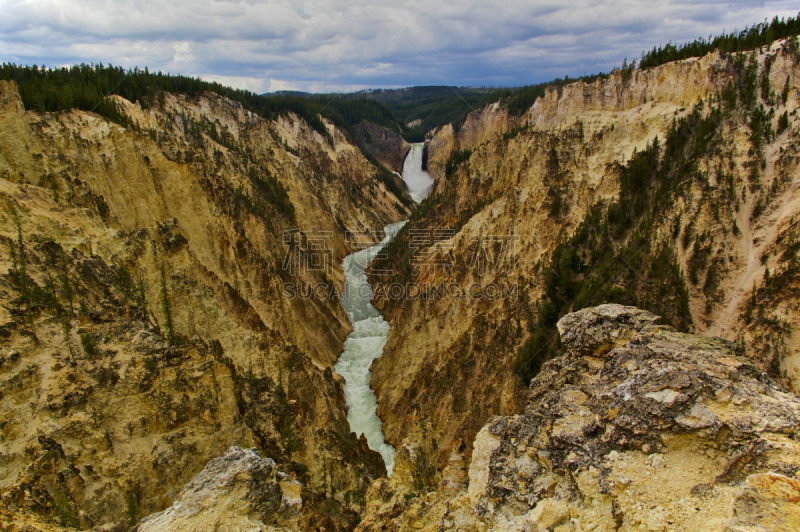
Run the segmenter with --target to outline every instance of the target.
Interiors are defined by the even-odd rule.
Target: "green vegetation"
[[[246,109],[268,119],[291,112],[298,115],[326,138],[328,133],[320,117],[324,116],[353,138],[353,126],[365,120],[390,128],[412,143],[422,141],[427,131],[452,123],[457,130],[469,113],[500,100],[514,116],[522,114],[549,88],[559,88],[578,81],[589,83],[608,76],[602,73],[574,78],[568,76],[550,81],[516,88],[491,88],[430,86],[362,91],[357,93],[318,95],[290,92],[261,95],[186,76],[150,72],[136,68],[129,70],[104,64],[78,65],[67,68],[51,68],[3,63],[0,67],[0,78],[17,82],[25,108],[40,112],[56,112],[73,108],[92,111],[126,127],[136,127],[110,97],[115,94],[141,104],[143,108],[164,107],[166,92],[194,97],[204,92],[212,92],[239,102]],[[706,39],[702,38],[680,45],[668,44],[643,53],[638,67],[649,68],[676,60],[702,56],[716,50],[729,53],[756,49],[780,39],[800,35],[800,16],[760,23],[741,31]],[[211,123],[200,128],[223,145],[229,145],[223,133],[217,134]],[[630,75],[637,62],[624,62],[621,70],[624,75]],[[795,40],[789,40],[789,50],[800,60],[800,50]],[[788,82],[779,95],[784,104],[788,97]],[[774,93],[766,80],[760,87],[768,95]],[[414,128],[406,125],[417,120],[421,121]]]
[[[162,262],[160,269],[160,292],[162,305],[162,309],[164,316],[164,326],[167,340],[171,346],[177,345],[178,339],[175,329],[172,313],[172,308],[168,285],[165,262]]]
[[[503,140],[507,141],[517,137],[521,132],[531,128],[529,125],[522,125],[513,128],[504,133],[503,134]]]
[[[466,149],[468,150],[460,150],[453,152],[447,161],[445,167],[445,173],[448,178],[452,177],[455,173],[459,165],[470,160],[473,150]]]
[[[123,266],[119,266],[117,270],[116,285],[123,295],[122,305],[126,305],[135,291],[135,285],[132,277],[129,271]]]
[[[279,432],[284,451],[291,454],[299,451],[303,449],[303,445],[301,440],[297,433],[295,426],[295,417],[290,404],[289,405],[287,395],[280,381],[279,381],[275,391],[275,396],[277,413],[275,421],[277,430]]]
[[[56,488],[53,494],[53,508],[57,522],[62,526],[76,528],[78,528],[80,524],[78,516],[78,512],[76,506],[69,496],[62,489]]]
[[[402,180],[389,170],[379,163],[375,157],[364,150],[363,154],[377,169],[376,177],[385,185],[387,189],[397,197],[404,206],[412,209],[416,204],[406,191],[405,186],[401,184]]]
[[[158,364],[156,359],[154,355],[150,354],[144,358],[144,366],[145,370],[149,373],[153,373],[157,368]]]
[[[135,287],[136,291],[136,304],[139,309],[146,311],[146,302],[147,304],[146,295],[147,285],[145,281],[144,275],[139,271],[138,280]]]
[[[701,101],[689,115],[673,123],[663,144],[656,138],[643,151],[636,153],[626,164],[610,169],[619,173],[620,197],[615,203],[595,205],[572,236],[560,242],[542,269],[543,295],[536,305],[530,320],[531,335],[518,352],[513,369],[527,384],[538,372],[542,363],[558,354],[561,347],[555,323],[566,313],[607,302],[639,306],[662,316],[666,322],[684,332],[692,327],[688,290],[671,241],[652,241],[656,226],[675,198],[696,179],[702,179],[699,163],[703,156],[716,150],[717,135],[724,115],[720,105],[705,112]],[[694,283],[699,282],[699,272],[704,272],[711,251],[704,240],[698,237],[694,244],[689,275]],[[680,214],[672,225],[672,236],[676,239],[680,229]],[[713,288],[714,276],[706,276],[709,291]],[[683,236],[691,232],[688,226]]]
[[[497,100],[494,94],[498,93],[498,89],[486,88],[440,86],[418,86],[400,89],[388,89],[364,91],[349,96],[353,98],[367,98],[380,102],[390,110],[404,129],[401,134],[408,142],[422,142],[427,131],[452,123],[457,130],[469,113]],[[407,128],[406,125],[420,119],[420,124],[412,128]]]
[[[758,192],[758,177],[765,165],[764,148],[777,137],[771,126],[777,99],[764,75],[759,79],[755,54],[736,54],[726,58],[734,79],[709,107],[701,100],[689,115],[674,121],[663,144],[656,139],[624,165],[616,165],[620,183],[620,197],[615,203],[595,205],[572,236],[559,243],[548,262],[542,266],[543,292],[531,315],[531,336],[519,350],[514,363],[514,370],[526,383],[538,373],[542,363],[561,352],[556,323],[564,314],[606,301],[639,306],[662,316],[666,322],[683,331],[692,328],[688,291],[672,243],[678,241],[687,254],[687,273],[689,282],[701,288],[706,298],[706,312],[718,298],[720,278],[725,262],[710,232],[697,233],[691,220],[682,228],[680,211],[669,223],[671,240],[653,240],[658,225],[679,196],[689,192],[694,183],[702,189],[701,202],[707,200],[717,222],[722,202],[732,211],[739,208],[733,173],[725,173],[722,133],[727,125],[749,129],[751,160],[746,164],[751,193]],[[764,294],[772,287],[787,286],[789,278],[799,271],[793,252],[788,257],[778,275],[765,276]],[[777,29],[771,33],[766,25],[741,34],[738,46],[746,46],[783,36]],[[710,158],[719,158],[716,192],[712,192],[701,162]],[[762,194],[754,204],[752,219],[757,218],[765,210],[766,200]],[[744,319],[750,323],[756,303],[755,288]],[[788,128],[788,113],[778,118],[778,134]],[[734,223],[732,231],[737,236],[742,233]],[[787,26],[796,25],[796,19],[790,19]],[[772,28],[783,25],[773,20]],[[732,154],[728,164],[733,169]]]
[[[113,386],[117,383],[120,377],[118,373],[112,368],[101,367],[97,369],[97,370],[94,376],[98,383],[102,386],[109,384]]]
[[[779,118],[777,128],[777,134],[780,135],[789,128],[789,120],[788,111],[782,114]]]
[[[63,249],[59,247],[61,250],[61,267],[60,271],[61,293],[62,298],[68,301],[70,311],[70,315],[74,316],[74,295],[69,278],[66,254]]]
[[[563,86],[581,81],[588,83],[593,83],[598,79],[606,79],[609,74],[602,73],[574,78],[567,76],[550,81],[522,87],[514,89],[508,89],[498,92],[493,95],[496,100],[500,99],[512,115],[520,115],[526,112],[535,102],[537,98],[545,96],[547,90],[554,88],[559,89]]]
[[[10,282],[20,293],[19,304],[32,327],[33,325],[33,314],[42,308],[49,309],[59,317],[63,311],[50,270],[47,268],[47,278],[44,287],[40,287],[28,274],[28,261],[26,247],[20,223],[17,218],[17,237],[16,244],[12,239],[8,240],[9,249],[12,265],[7,274]],[[49,245],[53,243],[49,241],[44,245]],[[15,210],[12,215],[16,218]]]
[[[126,502],[126,515],[128,519],[128,525],[131,526],[136,525],[139,519],[139,515],[140,511],[136,500],[129,498]]]
[[[81,342],[84,352],[88,357],[93,358],[97,355],[97,345],[96,341],[92,335],[88,333],[85,333],[80,335]]]
[[[415,202],[409,195],[407,191],[399,184],[397,176],[378,163],[376,166],[378,169],[377,177],[395,197],[397,197],[403,205],[410,208],[415,206]]]
[[[241,184],[234,191],[234,195],[245,207],[249,211],[263,218],[267,219],[275,212],[282,214],[292,220],[294,216],[294,207],[289,198],[287,191],[281,182],[261,167],[251,165],[248,171],[248,177],[251,184],[251,190],[255,193],[251,196]]]
[[[516,88],[413,87],[405,89],[371,91],[355,95],[376,99],[390,108],[402,125],[421,118],[421,125],[403,132],[403,137],[412,142],[423,140],[426,131],[452,123],[457,130],[470,112],[500,100],[512,115],[520,115],[528,110],[539,97],[544,97],[548,89],[559,88],[577,82],[593,83],[598,79],[606,79],[609,74],[599,73],[575,78],[568,76],[545,82]],[[714,51],[735,52],[750,50],[770,44],[776,40],[800,34],[800,17],[781,19],[776,18],[770,23],[761,23],[737,33],[724,34],[707,40],[703,38],[678,46],[671,43],[643,53],[638,68],[649,68],[676,60],[702,56]],[[625,60],[621,68],[623,76],[631,74],[636,65],[636,61],[629,63]],[[784,104],[788,97],[788,83],[780,95]],[[798,56],[798,46],[793,40],[788,46]],[[768,95],[772,91],[767,82],[761,87]],[[516,136],[517,130],[510,137]]]
[[[180,121],[185,137],[195,146],[201,147],[204,142],[203,135],[207,135],[212,140],[218,144],[232,151],[241,152],[240,146],[231,133],[225,129],[218,130],[216,123],[211,121],[205,116],[201,116],[199,120],[187,113],[182,112],[176,116],[180,116]],[[163,133],[150,128],[147,133],[154,142],[158,142]],[[168,113],[168,122],[172,122],[171,117],[171,113]]]
[[[391,110],[381,103],[365,98],[343,98],[337,95],[317,95],[308,99],[318,110],[322,114],[329,119],[338,127],[353,136],[353,126],[365,120],[391,129],[397,132],[402,133]]]
[[[790,93],[791,87],[791,76],[787,76],[784,86],[781,93],[781,101],[784,106],[786,105]]]
[[[734,32],[707,39],[702,38],[677,46],[671,43],[664,46],[654,47],[651,51],[643,53],[639,64],[640,68],[649,68],[678,60],[694,57],[700,57],[717,50],[728,53],[752,50],[770,44],[776,40],[800,34],[800,16],[792,18],[782,19],[774,18],[771,23],[764,22],[738,32]]]
[[[328,137],[328,132],[319,116],[321,114],[346,131],[350,131],[353,125],[363,120],[398,129],[389,109],[377,102],[366,99],[352,99],[327,96],[302,97],[295,95],[261,95],[186,76],[149,72],[148,68],[126,70],[121,67],[83,64],[65,68],[47,68],[43,66],[24,66],[5,62],[0,67],[0,79],[16,81],[26,109],[42,112],[56,112],[71,109],[92,111],[125,127],[135,126],[109,96],[118,95],[132,102],[138,101],[143,108],[164,107],[166,92],[195,97],[207,91],[236,100],[246,109],[268,119],[291,112],[298,115],[323,136]]]

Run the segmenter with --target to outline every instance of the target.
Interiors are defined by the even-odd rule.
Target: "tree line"
[[[639,64],[639,68],[650,68],[674,61],[695,57],[700,57],[717,50],[728,53],[732,53],[751,50],[768,45],[777,40],[800,35],[800,14],[796,17],[782,18],[774,17],[772,21],[756,24],[739,32],[724,33],[716,37],[702,38],[677,46],[671,43],[661,46],[654,47],[651,51],[643,52]]]
[[[215,93],[241,103],[244,108],[266,119],[273,119],[280,115],[291,112],[301,117],[324,137],[328,133],[320,117],[320,113],[346,132],[363,119],[397,129],[397,124],[390,110],[378,102],[362,99],[339,99],[326,96],[304,97],[290,94],[262,95],[187,76],[152,72],[147,69],[125,69],[118,66],[98,64],[80,64],[69,67],[53,68],[35,65],[29,66],[3,62],[0,66],[0,79],[16,81],[25,109],[41,112],[55,112],[73,109],[92,111],[126,127],[130,125],[128,118],[109,97],[118,95],[132,102],[139,102],[143,109],[164,106],[164,93],[175,93],[195,97],[205,92]]]
[[[25,107],[38,112],[55,112],[70,109],[93,111],[126,127],[130,125],[129,120],[109,96],[116,94],[145,108],[163,105],[165,92],[184,94],[193,97],[205,92],[212,92],[239,102],[246,109],[266,119],[291,112],[301,117],[313,128],[327,138],[328,133],[320,116],[324,116],[353,138],[353,126],[365,120],[393,129],[411,143],[424,140],[426,133],[449,123],[458,129],[470,112],[500,100],[512,115],[520,115],[529,109],[538,97],[543,97],[548,88],[559,87],[580,81],[591,83],[609,74],[601,73],[573,78],[568,76],[550,81],[516,88],[486,88],[429,86],[367,91],[337,95],[316,95],[300,93],[282,93],[262,95],[187,76],[167,74],[136,68],[127,70],[118,66],[98,64],[83,64],[59,68],[1,63],[0,79],[16,81]],[[729,53],[756,49],[780,39],[800,35],[800,14],[796,17],[775,18],[742,30],[677,45],[670,43],[642,53],[638,68],[650,68],[673,61],[701,56],[717,50]],[[626,61],[621,69],[629,73],[637,65]],[[418,119],[422,122],[410,129],[406,124]],[[797,41],[792,41],[794,53],[798,54]]]

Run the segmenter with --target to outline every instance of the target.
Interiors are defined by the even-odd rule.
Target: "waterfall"
[[[424,143],[411,144],[411,148],[404,161],[402,178],[408,187],[411,198],[418,203],[428,196],[431,187],[434,181],[428,173],[422,169]]]

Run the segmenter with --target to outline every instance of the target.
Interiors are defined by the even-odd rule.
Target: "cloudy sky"
[[[577,0],[569,1],[535,0],[367,0],[0,0],[0,61],[53,66],[100,61],[126,67],[140,67],[192,75],[259,92],[292,89],[320,92],[430,84],[510,86],[605,71],[659,43],[678,42],[743,27],[776,16],[797,16],[797,0],[723,2],[700,0]]]

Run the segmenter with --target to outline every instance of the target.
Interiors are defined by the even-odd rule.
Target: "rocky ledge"
[[[261,458],[255,450],[232,447],[222,455],[210,461],[204,469],[185,486],[171,507],[163,511],[144,518],[131,532],[153,532],[226,530],[231,531],[292,531],[299,530],[300,507],[302,503],[299,482],[276,470],[275,462],[268,458]]]
[[[723,340],[678,333],[670,327],[657,325],[658,317],[641,309],[607,304],[566,315],[557,324],[567,353],[547,363],[531,384],[527,407],[522,415],[493,418],[477,435],[466,483],[455,490],[453,483],[442,483],[436,493],[414,493],[391,481],[377,481],[371,490],[367,516],[360,530],[496,530],[577,532],[591,530],[646,531],[800,531],[800,401],[740,356],[740,346]]]

